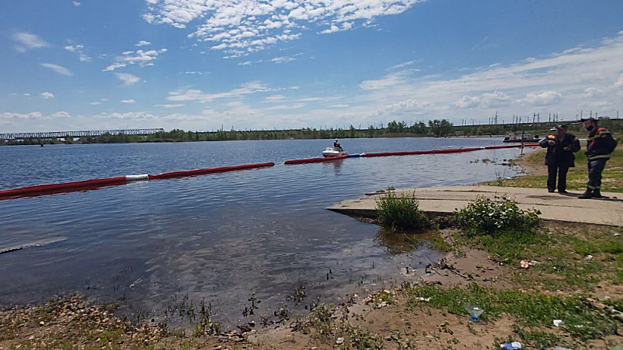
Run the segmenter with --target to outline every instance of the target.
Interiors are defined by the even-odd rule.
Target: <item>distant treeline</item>
[[[0,140],[0,145],[30,144],[79,143],[85,144],[92,143],[127,143],[150,142],[185,142],[208,141],[249,140],[313,139],[400,137],[455,137],[505,135],[515,132],[520,136],[523,131],[528,137],[537,134],[544,135],[555,124],[549,123],[492,125],[478,125],[456,126],[445,120],[431,120],[427,123],[417,122],[410,125],[403,121],[394,121],[378,127],[370,126],[365,129],[356,128],[352,125],[347,129],[340,128],[320,129],[310,128],[279,130],[252,130],[248,131],[234,130],[222,130],[206,132],[197,132],[175,129],[168,132],[159,132],[152,135],[142,136],[120,134],[116,135],[107,134],[96,137],[83,137],[79,139],[52,139]],[[619,120],[612,120],[604,119],[599,122],[617,133],[623,132],[623,122]],[[580,123],[569,125],[570,130],[575,130],[579,137],[582,133]]]

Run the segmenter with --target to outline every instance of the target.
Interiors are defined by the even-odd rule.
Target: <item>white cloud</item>
[[[479,98],[474,96],[464,95],[460,100],[455,103],[456,106],[460,108],[473,108],[478,106],[480,102]]]
[[[184,104],[159,104],[154,106],[157,106],[155,107],[172,108],[177,108],[185,106]]]
[[[118,68],[122,68],[127,66],[126,64],[122,63],[115,63],[105,68],[103,71],[113,71]]]
[[[132,99],[126,99],[119,101],[122,103],[128,104],[132,104],[136,103],[136,101]]]
[[[279,110],[283,110],[298,109],[306,106],[305,105],[304,103],[295,103],[297,104],[283,105],[278,105],[266,108],[264,109],[267,110],[272,111]]]
[[[525,99],[522,100],[522,102],[532,105],[539,106],[545,106],[555,104],[560,102],[562,96],[559,92],[553,91],[546,91],[539,93],[530,93],[526,95]]]
[[[56,97],[53,95],[55,94],[53,94],[49,92],[42,92],[41,95],[44,99],[48,99]]]
[[[238,63],[238,65],[243,66],[247,66],[251,65],[252,62],[250,61],[246,61]]]
[[[584,95],[582,95],[586,98],[599,98],[604,96],[605,95],[603,90],[595,88],[596,87],[589,87],[584,90]]]
[[[414,61],[408,61],[403,63],[397,64],[391,67],[390,69],[402,69],[412,65],[416,62]]]
[[[44,48],[51,46],[46,41],[33,34],[24,32],[15,33],[11,38],[19,44],[15,46],[14,45],[14,49],[19,52],[25,52],[30,49]]]
[[[495,91],[492,93],[483,93],[480,99],[480,103],[483,108],[498,107],[508,104],[510,100],[510,96],[503,92]]]
[[[618,81],[614,83],[613,87],[619,87],[617,88],[623,87],[623,72],[619,77]]]
[[[101,102],[97,101],[93,102],[91,102],[88,104],[93,105],[95,106],[96,105],[101,105]]]
[[[268,88],[265,84],[255,81],[254,82],[250,82],[243,85],[239,88],[226,92],[208,94],[196,89],[188,89],[169,92],[168,101],[197,101],[204,103],[217,99],[232,98],[238,98],[242,96],[256,93],[274,91],[273,89]]]
[[[70,70],[62,66],[54,64],[48,63],[41,63],[41,66],[48,68],[61,75],[70,76],[74,75],[73,74]]]
[[[75,45],[68,45],[64,47],[64,49],[70,52],[76,52],[81,50],[85,47],[83,45],[79,44]]]
[[[73,1],[72,4],[73,2],[73,6],[78,7],[82,4],[81,3],[77,1]]]
[[[165,24],[178,28],[185,28],[193,22],[200,20],[201,24],[195,28],[190,36],[211,44],[213,50],[224,50],[233,57],[244,56],[280,42],[299,39],[304,30],[313,27],[325,34],[352,29],[359,25],[370,25],[376,17],[401,14],[415,4],[426,0],[393,0],[359,1],[338,0],[316,1],[284,0],[251,1],[243,0],[217,0],[213,1],[193,0],[146,0],[148,11],[142,16],[148,23]]]
[[[83,52],[84,46],[85,45],[79,44],[72,45],[70,42],[70,45],[65,46],[64,49],[70,52],[75,53],[73,52],[78,53],[79,59],[82,62],[89,62],[91,61],[91,57],[90,57]]]
[[[136,45],[135,43],[135,46],[139,47],[151,45],[151,42],[143,40],[139,41]]]
[[[399,85],[405,84],[407,80],[407,71],[400,71],[402,72],[393,73],[389,74],[383,78],[375,80],[368,80],[364,81],[359,85],[361,89],[366,90],[380,90]]]
[[[290,62],[296,60],[294,57],[282,56],[284,57],[276,57],[270,60],[272,62],[277,64]]]
[[[345,104],[336,104],[334,105],[330,105],[327,107],[332,108],[347,108],[351,105]]]
[[[443,78],[439,76],[416,76],[397,71],[380,78],[367,80],[361,83],[362,93],[354,99],[356,103],[349,103],[352,107],[340,112],[342,118],[348,118],[378,122],[378,117],[372,111],[403,100],[415,98],[430,103],[425,109],[424,117],[432,115],[455,120],[462,118],[481,120],[492,113],[491,108],[495,108],[504,119],[514,114],[531,114],[537,112],[555,112],[568,118],[575,115],[578,109],[599,109],[601,114],[615,114],[615,101],[620,101],[613,78],[618,79],[621,75],[621,62],[623,62],[623,34],[615,38],[605,40],[597,47],[576,49],[541,57],[528,59],[509,65],[498,64],[488,67],[467,68],[453,72],[445,72],[444,76],[456,76],[451,78]],[[596,97],[600,95],[599,101],[585,99],[587,93]],[[310,110],[310,118],[320,113]],[[393,118],[402,118],[397,112]],[[472,73],[463,73],[471,69]],[[406,117],[414,118],[415,114]]]
[[[276,102],[284,100],[286,97],[282,95],[270,95],[272,96],[268,96],[263,100],[266,102]]]
[[[140,49],[135,51],[127,51],[123,52],[121,56],[116,56],[116,62],[107,67],[102,71],[111,71],[131,65],[137,64],[142,67],[153,66],[153,61],[157,60],[159,55],[168,51],[166,48],[158,50],[144,50]]]
[[[3,113],[0,113],[0,120],[16,119],[20,120],[20,119],[24,120],[25,119],[42,119],[47,117],[43,115],[43,114],[39,112],[23,113],[12,113],[7,112]]]
[[[119,80],[123,81],[124,85],[132,85],[140,81],[140,78],[131,74],[127,73],[115,73],[115,74]]]

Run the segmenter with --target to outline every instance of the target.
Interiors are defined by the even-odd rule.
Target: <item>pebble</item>
[[[344,338],[342,337],[338,337],[336,341],[336,344],[339,345],[344,343]]]
[[[44,321],[40,321],[39,325],[40,323],[40,326],[44,326],[45,324],[45,322]]]

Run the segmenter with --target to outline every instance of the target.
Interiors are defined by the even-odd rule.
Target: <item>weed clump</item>
[[[418,201],[413,194],[397,197],[394,191],[388,191],[386,195],[378,200],[376,204],[377,206],[378,217],[379,221],[383,227],[396,231],[418,231],[431,227],[430,219],[420,210]]]
[[[484,196],[479,196],[476,200],[468,204],[468,206],[460,210],[456,211],[457,222],[464,233],[468,236],[476,236],[487,235],[491,236],[510,231],[518,232],[531,233],[535,232],[539,222],[540,211],[536,210],[523,210],[518,207],[516,201],[504,196],[492,199]]]

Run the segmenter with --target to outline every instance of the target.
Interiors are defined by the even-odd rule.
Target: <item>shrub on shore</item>
[[[386,195],[379,199],[376,203],[379,221],[383,227],[397,231],[417,231],[431,227],[430,219],[420,210],[418,201],[413,194],[407,194],[399,197],[392,191],[388,191]]]
[[[538,225],[540,212],[537,210],[524,210],[520,209],[515,201],[507,197],[496,197],[493,199],[483,196],[479,196],[476,200],[468,204],[468,206],[456,212],[457,221],[463,232],[469,236],[492,235],[512,231],[534,233]]]

